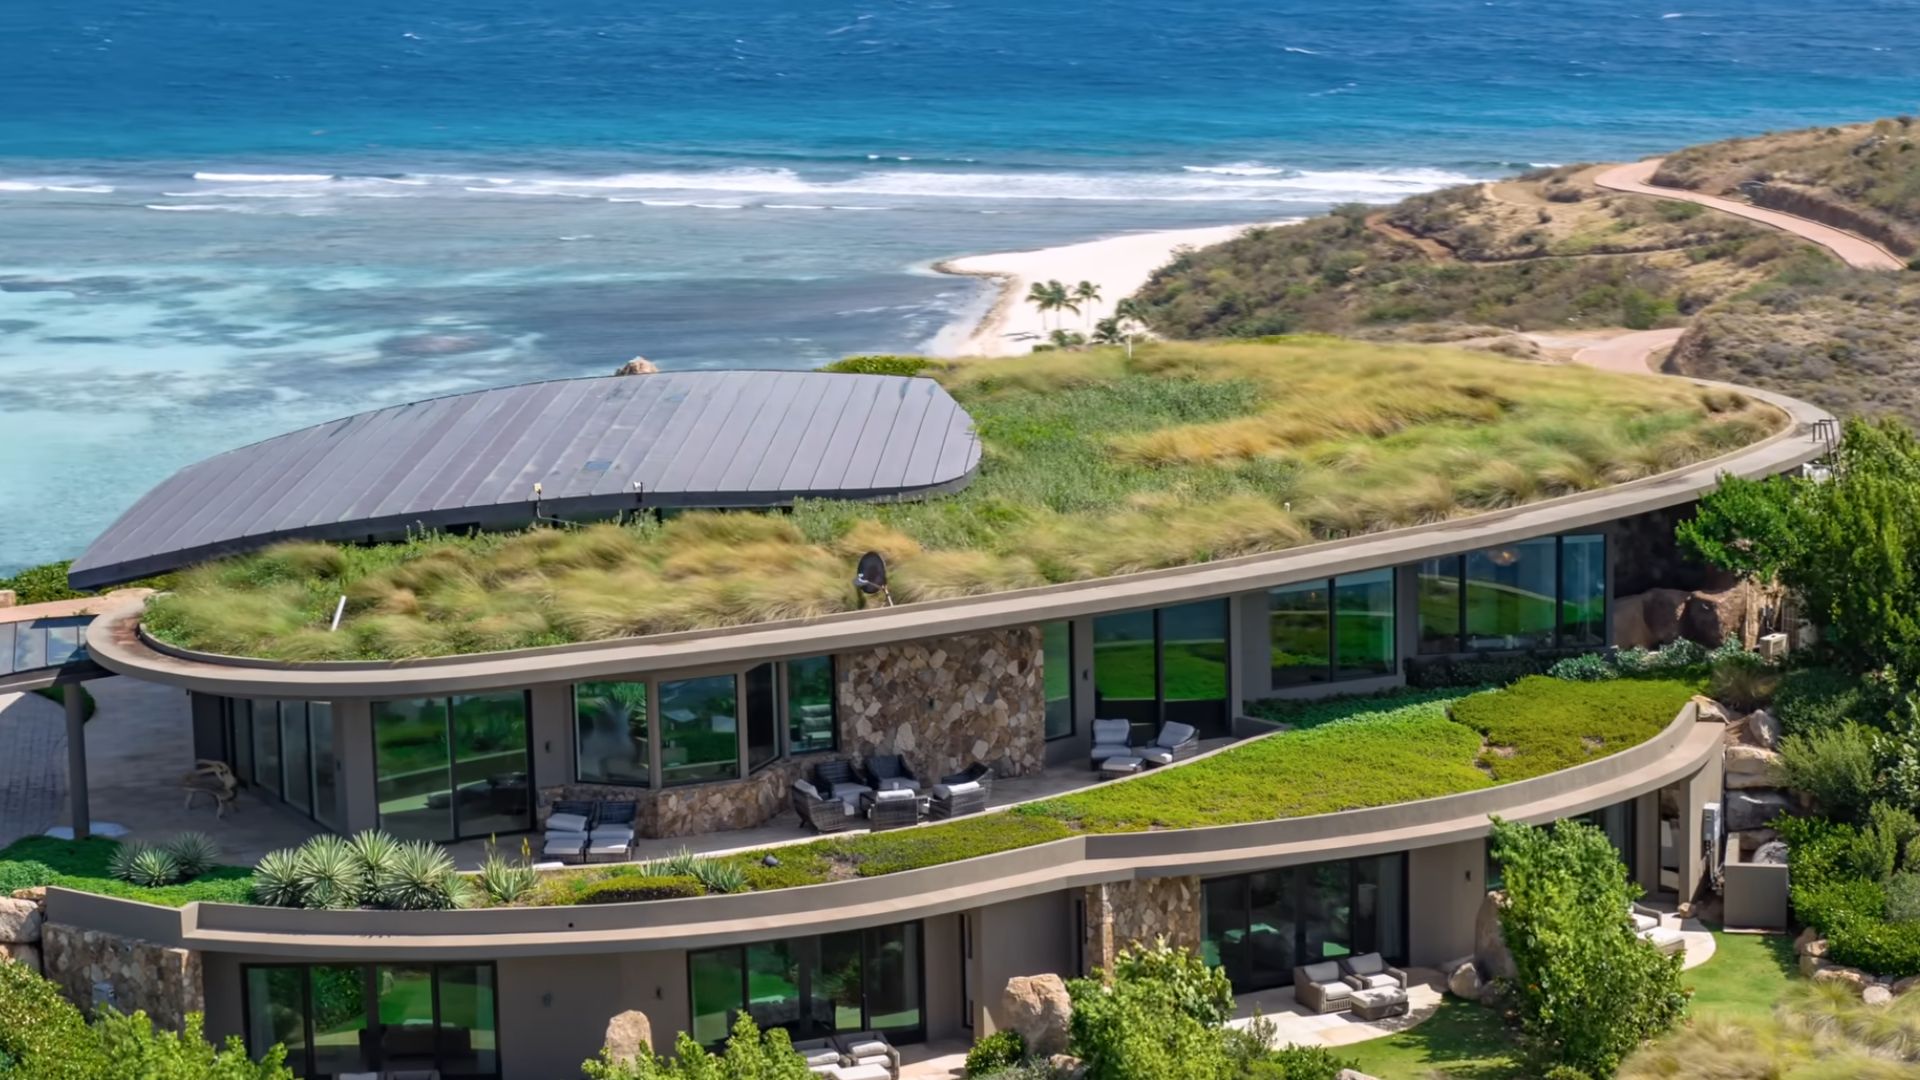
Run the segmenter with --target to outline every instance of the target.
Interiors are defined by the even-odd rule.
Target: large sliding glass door
[[[1537,538],[1458,555],[1435,558],[1418,564],[1416,581],[1420,619],[1419,653],[1426,654],[1514,650],[1549,647],[1592,648],[1606,644],[1608,550],[1602,533]]]
[[[1136,740],[1151,738],[1161,723],[1172,721],[1192,724],[1205,736],[1225,734],[1228,728],[1228,604],[1222,599],[1159,609],[1098,616],[1093,619],[1095,716],[1102,719],[1125,719],[1134,723]]]
[[[372,711],[380,826],[399,838],[441,841],[531,829],[530,752],[525,693],[375,702]]]
[[[919,1041],[924,1034],[921,924],[913,922],[812,937],[803,937],[690,952],[688,962],[694,1039],[709,1046],[724,1042],[738,1016],[747,1012],[762,1029],[782,1027],[796,1040],[871,1029],[887,1033],[896,1042]]]
[[[1390,855],[1281,868],[1204,882],[1202,951],[1208,962],[1224,968],[1238,993],[1291,984],[1294,967],[1337,957],[1379,951],[1392,961],[1405,958],[1405,855]]]
[[[273,792],[285,803],[329,827],[340,828],[339,765],[331,703],[320,701],[257,699],[225,699],[225,759],[239,779],[262,790]]]
[[[368,965],[290,965],[250,966],[243,969],[246,1045],[256,1058],[276,1043],[288,1047],[286,1063],[296,1076],[314,1080],[361,1072],[435,1074],[442,1077],[475,1080],[500,1076],[494,966],[486,963],[421,963]]]

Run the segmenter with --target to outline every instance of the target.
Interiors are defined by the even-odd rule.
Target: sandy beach
[[[1252,227],[1270,222],[1136,233],[1043,249],[967,256],[936,263],[934,269],[943,273],[994,278],[1002,289],[991,310],[974,326],[958,325],[943,331],[928,347],[937,355],[999,356],[1026,353],[1055,326],[1081,332],[1112,313],[1114,303],[1138,290],[1155,270],[1169,261],[1180,247],[1204,247],[1230,240]],[[1069,312],[1047,314],[1045,326],[1040,311],[1024,300],[1031,282],[1057,279],[1070,287],[1084,280],[1098,285],[1102,299],[1084,307],[1080,315]]]

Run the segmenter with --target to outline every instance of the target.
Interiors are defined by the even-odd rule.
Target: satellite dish
[[[870,551],[860,557],[853,581],[856,588],[866,595],[884,594],[889,607],[893,603],[887,587],[887,569],[884,559],[879,553]]]

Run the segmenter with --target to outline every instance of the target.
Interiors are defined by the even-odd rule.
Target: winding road
[[[1729,199],[1676,188],[1652,185],[1651,179],[1665,159],[1657,158],[1609,168],[1595,175],[1592,181],[1596,186],[1610,190],[1693,203],[1783,231],[1824,247],[1850,266],[1870,270],[1903,270],[1906,263],[1880,245],[1859,235],[1806,218]]]

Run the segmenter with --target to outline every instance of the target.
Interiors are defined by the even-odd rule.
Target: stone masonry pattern
[[[188,1013],[206,1011],[201,957],[198,952],[56,923],[46,923],[42,929],[42,959],[46,977],[56,983],[68,998],[84,1009],[107,1003],[125,1014],[143,1009],[156,1025],[181,1030]]]
[[[884,646],[839,657],[840,718],[843,747],[859,760],[874,754],[901,754],[923,779],[931,782],[981,760],[1002,776],[1040,773],[1045,764],[1042,635],[1039,627],[1021,627]]]
[[[1087,964],[1110,969],[1119,951],[1133,945],[1150,945],[1163,936],[1173,947],[1197,950],[1201,943],[1201,887],[1198,877],[1167,877],[1093,885],[1087,888]]]

